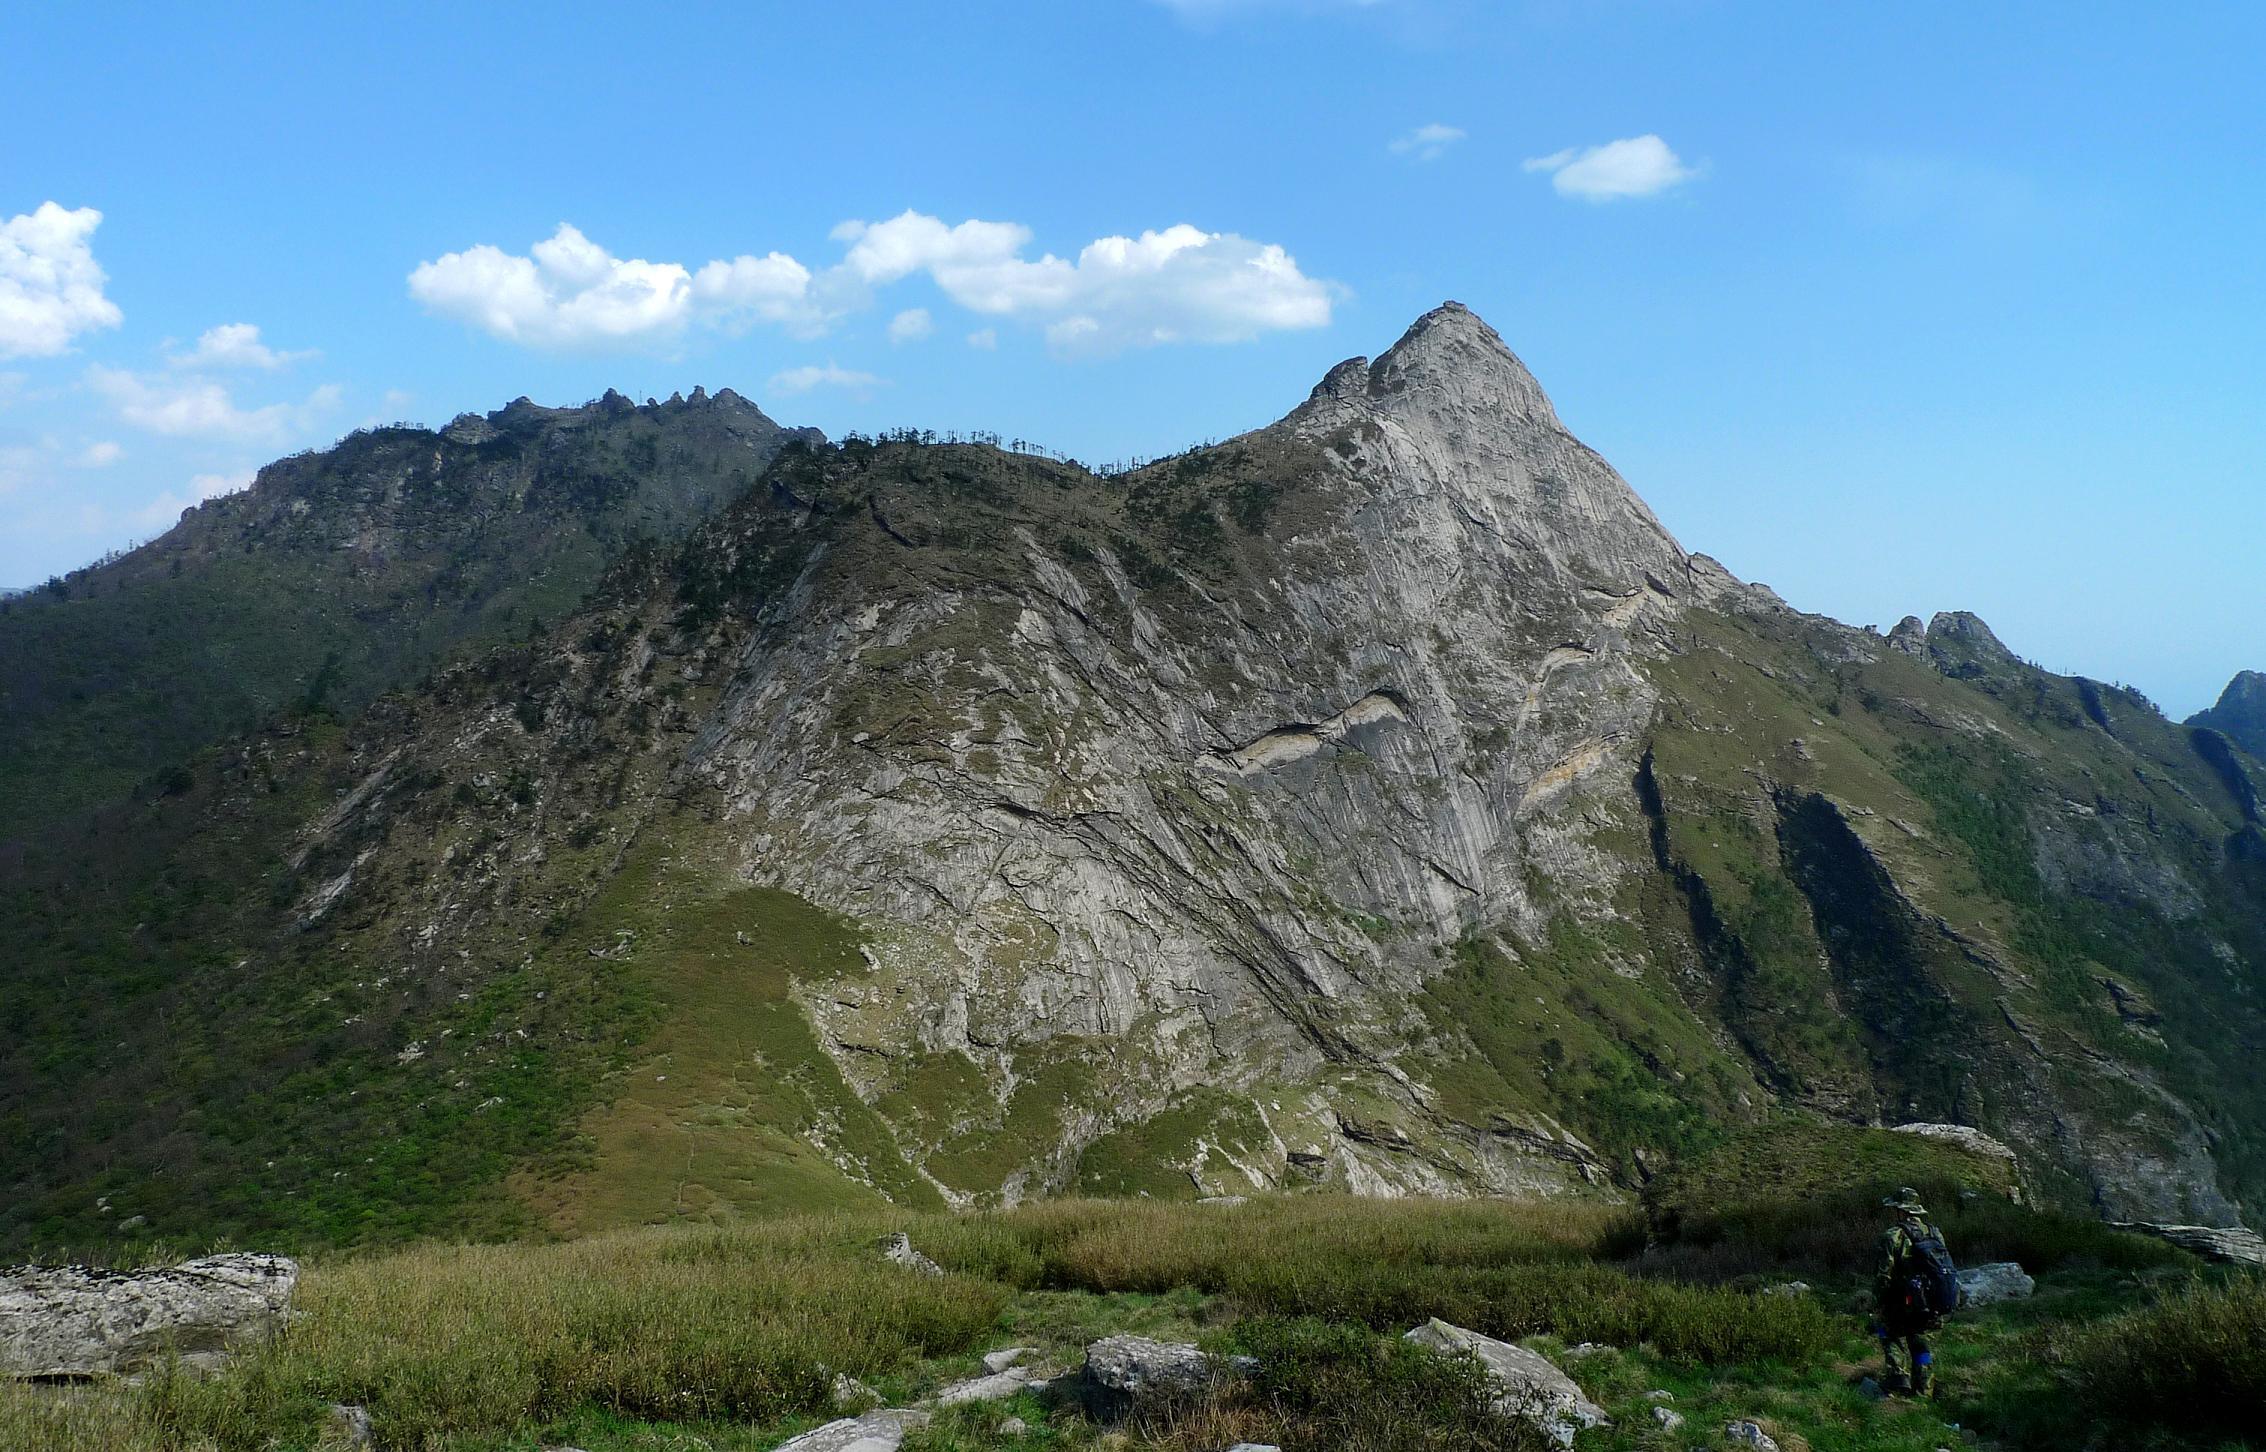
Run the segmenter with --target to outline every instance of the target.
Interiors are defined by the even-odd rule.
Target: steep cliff
[[[2029,668],[1968,615],[1876,634],[1801,613],[1676,544],[1614,471],[1564,429],[1535,380],[1483,322],[1451,303],[1374,361],[1349,360],[1275,425],[1117,477],[974,444],[796,444],[679,549],[625,562],[578,617],[378,705],[352,728],[284,726],[200,760],[185,789],[135,805],[140,855],[67,910],[39,895],[87,849],[62,841],[1,866],[38,968],[7,986],[48,1063],[6,1147],[15,1234],[83,1225],[90,1197],[341,1236],[375,1203],[391,1230],[531,1214],[559,1229],[872,1199],[970,1203],[1072,1191],[1190,1195],[1319,1182],[1378,1192],[1624,1193],[1670,1155],[1782,1110],[1863,1122],[1961,1121],[2008,1140],[2038,1193],[2135,1217],[2226,1221],[2266,1187],[2266,1099],[2242,1067],[2265,1039],[2266,861],[2249,763],[2114,689]],[[132,1078],[152,1119],[105,1125],[60,1087],[100,1072]],[[165,1023],[165,1049],[124,1070],[68,1048]],[[57,1005],[101,980],[95,1023],[71,1023]]]

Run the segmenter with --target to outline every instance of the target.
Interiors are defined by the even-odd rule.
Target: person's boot
[[[1901,1372],[1892,1370],[1885,1374],[1881,1384],[1884,1394],[1890,1396],[1910,1395],[1912,1388],[1911,1383]]]
[[[1911,1395],[1925,1400],[1934,1396],[1934,1380],[1931,1352],[1921,1352],[1916,1356],[1911,1381]]]

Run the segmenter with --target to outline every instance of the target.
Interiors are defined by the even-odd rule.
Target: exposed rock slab
[[[2117,1228],[2155,1236],[2205,1258],[2222,1263],[2266,1268],[2266,1241],[2256,1232],[2242,1226],[2213,1227],[2135,1222],[2117,1222]]]
[[[931,1414],[917,1409],[886,1409],[828,1423],[781,1444],[774,1452],[897,1452],[908,1432],[927,1423]]]
[[[15,1376],[60,1377],[132,1371],[177,1353],[186,1359],[209,1359],[268,1336],[281,1325],[299,1275],[297,1263],[283,1256],[239,1253],[200,1258],[165,1269],[114,1271],[77,1267],[20,1267],[0,1274],[0,1371]]]
[[[1534,1422],[1562,1446],[1570,1447],[1579,1431],[1611,1421],[1603,1409],[1590,1401],[1575,1382],[1548,1359],[1535,1352],[1435,1319],[1406,1333],[1407,1341],[1444,1353],[1467,1352],[1479,1358],[1498,1390],[1497,1409],[1505,1414]]]

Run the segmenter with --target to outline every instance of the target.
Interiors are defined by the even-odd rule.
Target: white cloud
[[[339,402],[340,391],[335,384],[318,387],[300,404],[278,403],[248,409],[237,406],[228,387],[212,379],[153,377],[95,364],[87,372],[88,385],[112,402],[123,422],[160,435],[276,443],[310,427]]]
[[[77,467],[89,469],[104,468],[118,461],[123,455],[122,447],[114,441],[100,441],[90,445],[79,454],[76,460]]]
[[[122,311],[103,294],[107,278],[93,256],[88,240],[102,220],[102,213],[90,207],[67,211],[51,200],[31,212],[0,222],[0,358],[62,354],[77,334],[122,323]]]
[[[1058,346],[1102,350],[1161,343],[1244,341],[1267,331],[1325,326],[1339,287],[1305,275],[1282,247],[1184,225],[1090,242],[1072,262],[1054,255],[1024,256],[1033,234],[1020,224],[979,220],[953,224],[909,210],[882,223],[844,222],[831,235],[847,246],[841,262],[817,274],[781,252],[705,264],[695,274],[681,264],[617,259],[568,224],[522,258],[483,244],[422,264],[409,277],[410,292],[432,312],[464,321],[504,340],[541,348],[668,347],[694,325],[734,329],[764,321],[803,337],[817,336],[844,313],[870,304],[876,290],[924,273],[957,305],[979,313],[1023,319],[1043,327]],[[913,336],[909,319],[927,309],[911,309],[890,325],[894,341]]]
[[[272,349],[261,341],[259,327],[248,323],[230,323],[210,328],[201,335],[195,348],[188,353],[171,355],[168,360],[173,366],[185,368],[250,368],[270,370],[316,356],[313,350],[283,351]]]
[[[1572,148],[1523,162],[1524,171],[1550,173],[1554,189],[1562,195],[1595,202],[1654,195],[1698,175],[1697,169],[1686,167],[1658,135],[1648,134],[1585,148]]]
[[[420,264],[409,276],[409,293],[432,313],[458,319],[501,339],[540,348],[569,350],[610,346],[654,347],[672,344],[695,321],[735,331],[757,321],[780,324],[803,334],[819,329],[827,319],[810,298],[811,274],[796,260],[778,252],[709,262],[693,273],[680,263],[617,258],[564,222],[553,235],[522,257],[482,244]]]
[[[997,330],[989,327],[970,332],[965,339],[970,348],[988,351],[995,350],[998,344]]]
[[[1131,238],[1111,235],[1088,244],[1073,262],[1046,253],[1033,261],[1021,255],[1032,234],[1021,225],[970,220],[951,227],[935,217],[909,211],[880,224],[844,223],[834,235],[852,243],[842,267],[867,284],[883,284],[924,271],[952,301],[974,312],[1037,321],[1058,350],[1099,351],[1163,343],[1244,341],[1269,331],[1326,326],[1337,287],[1304,274],[1284,248],[1182,224]]]
[[[887,330],[889,339],[893,344],[922,340],[933,332],[933,319],[926,308],[914,308],[899,312],[891,321]]]
[[[844,389],[862,397],[870,394],[873,389],[885,385],[887,381],[870,373],[842,368],[831,362],[824,365],[807,365],[783,371],[772,376],[769,387],[777,394],[801,394],[820,387]]]
[[[1430,123],[1418,127],[1392,141],[1388,148],[1396,154],[1408,155],[1419,161],[1432,161],[1443,155],[1449,148],[1467,137],[1467,133],[1460,128],[1438,123]]]

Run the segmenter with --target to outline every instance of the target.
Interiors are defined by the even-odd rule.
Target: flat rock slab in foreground
[[[896,1452],[908,1432],[929,1422],[929,1414],[924,1411],[908,1409],[891,1409],[871,1412],[859,1417],[839,1419],[802,1434],[780,1445],[774,1452]]]
[[[1497,1408],[1506,1415],[1524,1418],[1541,1427],[1562,1446],[1570,1447],[1579,1430],[1610,1423],[1605,1411],[1589,1400],[1570,1377],[1538,1353],[1434,1319],[1406,1333],[1405,1340],[1442,1352],[1468,1351],[1479,1358],[1498,1390]]]
[[[0,1373],[20,1377],[68,1377],[123,1372],[154,1364],[173,1352],[192,1362],[209,1360],[236,1347],[266,1337],[281,1325],[298,1277],[297,1263],[285,1257],[263,1254],[226,1254],[189,1261],[175,1267],[135,1271],[113,1271],[79,1267],[19,1267],[0,1273]]]

